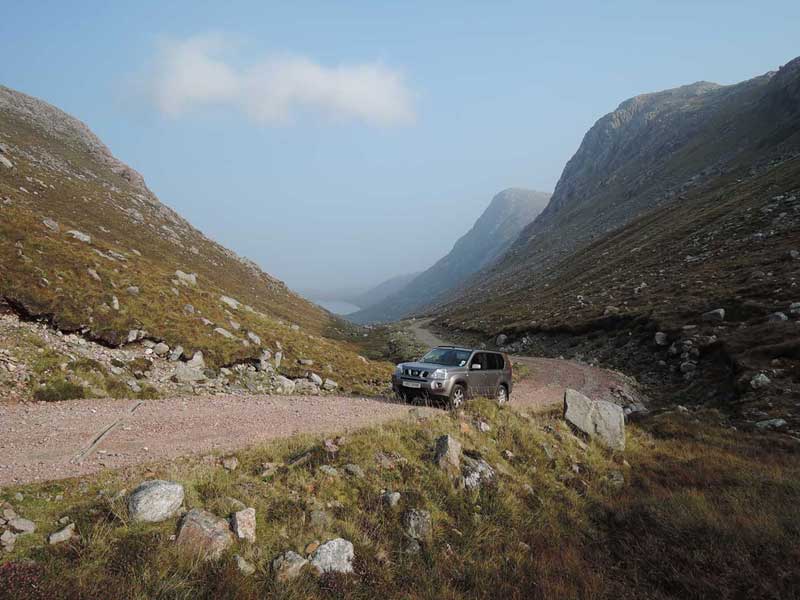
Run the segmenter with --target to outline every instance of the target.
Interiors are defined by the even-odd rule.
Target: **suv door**
[[[473,397],[480,396],[486,396],[488,392],[488,380],[491,376],[489,372],[488,355],[484,352],[476,352],[473,356],[469,363],[468,380],[469,395]],[[479,368],[475,367],[479,364]]]
[[[503,356],[498,353],[488,353],[488,369],[486,373],[487,396],[492,398],[496,396],[503,374],[504,362]]]

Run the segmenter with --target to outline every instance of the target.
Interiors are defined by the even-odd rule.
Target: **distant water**
[[[360,307],[349,302],[333,300],[314,300],[314,302],[331,312],[338,315],[346,315],[360,310]]]

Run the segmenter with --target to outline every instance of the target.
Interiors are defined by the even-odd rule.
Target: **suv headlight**
[[[433,371],[431,375],[432,379],[437,380],[442,380],[446,379],[447,375],[447,373],[445,369],[437,369]]]
[[[400,364],[396,366],[395,373],[397,376],[402,375],[402,373],[403,369],[402,364]]]

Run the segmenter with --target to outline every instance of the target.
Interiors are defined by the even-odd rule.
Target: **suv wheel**
[[[466,395],[466,391],[465,387],[461,384],[455,384],[452,389],[450,394],[449,401],[449,407],[452,409],[457,409],[463,406],[465,399]]]
[[[496,400],[499,405],[503,405],[507,403],[509,399],[507,389],[504,385],[500,385],[497,395]]]

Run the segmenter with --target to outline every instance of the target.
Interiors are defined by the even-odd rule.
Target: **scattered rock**
[[[9,530],[5,530],[0,536],[0,543],[5,551],[10,552],[14,547],[17,536],[13,532]]]
[[[178,281],[184,285],[189,286],[195,286],[197,283],[197,275],[194,273],[186,273],[180,270],[176,270],[175,274]]]
[[[445,435],[438,438],[436,444],[434,460],[437,465],[442,469],[456,474],[460,468],[462,448],[461,443],[450,435]]]
[[[322,384],[322,388],[327,391],[332,391],[337,389],[338,387],[338,383],[332,379],[326,378]]]
[[[48,543],[52,545],[62,543],[68,541],[73,537],[75,530],[75,523],[70,523],[60,530],[56,532],[52,533],[48,536]]]
[[[654,340],[655,344],[659,346],[667,346],[669,342],[667,334],[660,331],[655,333]]]
[[[178,345],[170,351],[169,360],[172,362],[176,362],[180,360],[183,356],[184,352],[184,348],[182,346]]]
[[[311,558],[311,564],[320,574],[329,573],[351,573],[353,570],[352,562],[354,558],[354,551],[352,543],[341,538],[337,538],[326,542],[319,547],[314,553]]]
[[[309,518],[309,522],[312,529],[318,532],[322,532],[330,526],[331,522],[331,517],[325,510],[316,509],[311,511]]]
[[[476,490],[482,487],[483,485],[492,483],[495,478],[495,471],[486,461],[481,458],[473,458],[469,456],[462,457],[463,465],[462,469],[463,483],[464,487],[468,490]]]
[[[764,388],[771,384],[771,380],[763,373],[759,373],[753,377],[750,381],[750,385],[752,389],[756,390]]]
[[[261,469],[259,475],[262,479],[266,479],[270,478],[276,474],[278,469],[281,466],[277,463],[271,462],[266,462],[261,465]]]
[[[758,429],[765,430],[769,430],[780,429],[786,427],[787,423],[784,419],[780,418],[774,418],[760,421],[755,423],[755,425]]]
[[[323,384],[323,380],[320,376],[315,373],[312,372],[308,374],[308,379],[317,386],[321,386]]]
[[[396,507],[399,503],[401,496],[399,492],[386,491],[381,495],[381,499],[383,504],[391,508]]]
[[[302,366],[312,366],[314,365],[314,361],[310,359],[298,359],[298,364]]]
[[[230,472],[234,471],[238,468],[239,464],[238,458],[234,456],[228,456],[221,459],[221,464],[225,470],[230,471]]]
[[[495,341],[495,345],[498,347],[504,346],[508,338],[505,334],[501,334],[499,335],[498,335]]]
[[[234,538],[229,528],[228,522],[204,510],[198,509],[192,509],[183,517],[177,537],[177,544],[183,547],[192,553],[203,557],[207,560],[217,559],[223,554],[225,550],[233,544]]]
[[[411,538],[420,541],[424,541],[429,540],[432,536],[432,520],[429,511],[418,509],[410,509],[403,514],[403,525],[405,533]]]
[[[231,309],[236,310],[241,306],[240,302],[230,297],[222,295],[220,297],[220,301]]]
[[[359,478],[363,478],[365,474],[363,470],[359,465],[353,464],[346,464],[344,467],[345,472],[354,477]]]
[[[283,376],[279,375],[276,378],[275,385],[276,383],[275,391],[280,394],[290,395],[294,393],[296,387],[294,381],[291,380]]]
[[[319,389],[317,385],[311,381],[304,379],[295,379],[294,382],[294,393],[298,394],[319,395]]]
[[[177,514],[184,500],[184,489],[182,485],[176,482],[159,480],[151,480],[142,483],[130,494],[128,501],[128,508],[130,516],[133,521],[152,522],[159,522],[170,518]]]
[[[568,388],[565,392],[564,405],[564,418],[573,425],[591,437],[596,438],[609,448],[616,450],[624,450],[625,444],[625,432],[624,413],[621,407],[606,401],[592,401],[581,393]]]
[[[76,230],[71,230],[66,232],[66,235],[68,235],[79,241],[89,244],[91,244],[92,239],[91,236],[80,231]]]
[[[276,580],[283,583],[287,582],[299,576],[303,568],[308,564],[308,560],[293,551],[288,551],[278,557],[272,562],[272,567]]]
[[[330,477],[334,477],[338,476],[338,470],[334,467],[330,465],[323,465],[319,467],[319,471]]]
[[[477,425],[477,429],[481,432],[483,433],[487,433],[491,431],[491,426],[487,423],[486,422],[481,420],[482,421],[478,421]]]
[[[158,356],[163,356],[169,353],[169,347],[166,343],[160,342],[153,347],[153,352]]]
[[[624,476],[622,472],[618,470],[614,470],[609,472],[607,478],[610,486],[615,489],[621,489],[625,485],[625,480]]]
[[[774,322],[787,321],[789,317],[785,313],[781,312],[775,312],[767,316],[768,321]]]
[[[204,357],[202,351],[196,351],[193,355],[191,359],[186,362],[187,366],[199,369],[205,369],[206,365],[204,361]]]
[[[247,336],[256,346],[260,346],[262,342],[260,337],[256,334],[253,332],[248,331]]]
[[[234,513],[231,518],[231,528],[238,538],[246,540],[252,543],[256,542],[256,512],[254,508],[250,507]]]
[[[36,526],[33,521],[21,517],[17,517],[12,519],[8,520],[7,524],[10,529],[15,532],[18,536],[30,534],[36,532]]]
[[[707,322],[719,322],[724,321],[725,317],[725,309],[719,308],[703,313],[702,319]]]
[[[173,379],[179,383],[190,383],[199,382],[205,380],[205,374],[202,369],[193,367],[188,363],[177,363],[173,377]]]
[[[233,339],[235,336],[224,328],[220,327],[215,327],[214,332],[218,334],[227,339]]]
[[[246,576],[250,576],[254,574],[256,570],[255,566],[241,556],[237,554],[234,558],[237,568],[242,575]]]

